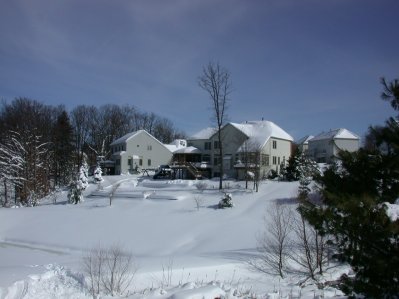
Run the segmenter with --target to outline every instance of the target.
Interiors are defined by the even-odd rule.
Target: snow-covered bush
[[[103,181],[102,175],[102,171],[100,165],[97,165],[97,166],[94,172],[94,182],[99,184],[100,183]]]
[[[219,201],[218,206],[218,208],[222,209],[225,208],[230,208],[234,206],[233,202],[232,201],[232,195],[229,193],[225,193],[223,198]]]
[[[83,201],[83,196],[82,191],[84,190],[82,185],[79,179],[71,182],[70,187],[68,194],[68,199],[70,203],[75,204],[79,203]]]

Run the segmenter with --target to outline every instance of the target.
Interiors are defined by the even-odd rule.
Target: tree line
[[[76,106],[69,113],[63,105],[58,106],[46,105],[38,101],[27,98],[17,98],[9,103],[3,100],[0,107],[0,205],[9,205],[13,199],[27,205],[36,205],[39,199],[48,194],[56,188],[68,185],[71,180],[75,176],[85,160],[90,165],[95,165],[99,157],[109,159],[111,154],[110,147],[112,141],[130,132],[142,129],[147,131],[163,143],[169,143],[178,138],[184,138],[185,134],[176,128],[171,120],[152,113],[143,112],[131,105],[123,105],[109,104],[98,107],[94,106],[82,105]]]

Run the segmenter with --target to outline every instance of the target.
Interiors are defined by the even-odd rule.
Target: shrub
[[[232,201],[232,197],[230,193],[225,193],[223,198],[219,201],[218,206],[218,208],[222,209],[225,208],[230,208],[234,206],[233,202]]]

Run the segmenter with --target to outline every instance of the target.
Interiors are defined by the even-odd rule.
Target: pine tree
[[[84,159],[81,168],[80,166],[79,175],[79,181],[81,182],[82,190],[85,190],[88,186],[89,185],[88,180],[88,165],[85,159]]]
[[[54,126],[53,131],[52,137],[53,159],[53,163],[52,170],[54,175],[55,181],[55,185],[64,185],[68,184],[73,174],[73,170],[74,166],[73,161],[74,148],[73,143],[73,129],[67,113],[64,109],[59,115]]]
[[[82,183],[78,178],[77,180],[73,180],[70,185],[70,189],[68,193],[68,198],[70,203],[75,204],[77,204],[83,201],[83,193],[82,195],[83,188]]]
[[[386,214],[386,203],[394,204],[399,196],[399,124],[396,119],[392,118],[387,121],[385,127],[370,131],[374,136],[368,140],[375,141],[375,146],[369,146],[354,153],[340,152],[340,163],[325,171],[324,175],[317,178],[322,197],[321,204],[309,201],[303,201],[300,210],[306,218],[317,230],[322,235],[333,235],[332,243],[337,250],[337,255],[341,260],[350,264],[355,273],[355,278],[342,277],[342,289],[349,295],[361,294],[369,298],[397,298],[399,293],[399,220],[393,221]],[[390,102],[395,109],[399,109],[397,96],[399,95],[397,91],[388,92],[388,88],[397,88],[398,84],[385,85],[385,93],[391,95]],[[392,95],[397,95],[395,100]]]
[[[299,180],[300,174],[298,170],[298,160],[301,154],[299,148],[296,148],[293,155],[292,154],[288,160],[288,165],[285,166],[285,173],[283,179],[287,180],[288,181],[294,181]]]

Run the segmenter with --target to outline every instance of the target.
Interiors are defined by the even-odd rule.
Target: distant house
[[[222,139],[222,144],[224,151],[223,157],[219,157],[219,143],[216,130],[209,128],[201,131],[188,139],[188,144],[200,150],[202,154],[202,160],[204,167],[207,167],[209,172],[212,177],[220,176],[221,170],[221,161],[223,158],[223,173],[230,177],[243,178],[248,165],[258,167],[261,175],[266,176],[271,170],[280,171],[280,165],[286,161],[291,156],[291,146],[293,139],[288,133],[272,122],[268,121],[252,121],[244,123],[228,123],[221,129]]]
[[[302,138],[295,142],[298,148],[301,153],[305,153],[305,155],[308,151],[308,148],[309,140],[315,137],[312,135],[306,135],[306,136]]]
[[[163,164],[168,164],[171,162],[173,154],[172,155],[173,148],[169,148],[154,137],[145,130],[138,130],[138,131],[127,134],[111,143],[112,160],[115,162],[115,174],[132,173],[137,169],[154,169]],[[177,146],[175,146],[176,150]]]
[[[312,158],[319,163],[330,163],[334,161],[338,156],[339,152],[345,150],[351,152],[357,151],[360,146],[360,137],[346,129],[340,128],[328,132],[324,132],[316,136],[308,141],[308,155]]]

